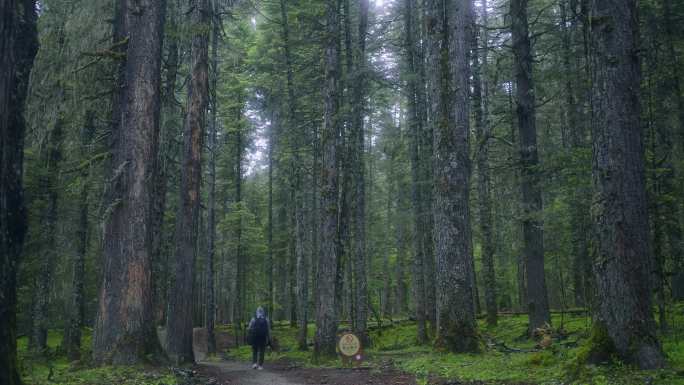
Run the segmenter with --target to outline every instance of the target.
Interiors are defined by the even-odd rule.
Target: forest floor
[[[229,361],[224,360],[216,362],[204,362],[198,365],[196,369],[201,379],[200,383],[224,385],[355,385],[387,384],[398,385],[416,385],[416,379],[414,375],[402,373],[394,369],[386,370],[371,370],[367,368],[356,369],[334,368],[309,368],[296,365],[283,360],[265,365],[264,370],[258,371],[252,369],[248,362],[240,361]]]
[[[26,385],[102,385],[106,384],[129,385],[183,385],[188,384],[207,385],[428,385],[571,385],[684,385],[684,303],[673,308],[670,317],[670,331],[660,337],[670,362],[667,370],[643,371],[615,362],[607,362],[601,365],[586,365],[577,359],[582,356],[589,335],[590,319],[583,314],[553,314],[554,333],[551,345],[544,348],[524,337],[527,319],[526,315],[502,315],[496,328],[487,328],[482,321],[480,328],[482,342],[482,354],[455,354],[438,352],[429,346],[415,344],[416,324],[406,320],[392,322],[383,319],[382,325],[372,324],[371,337],[374,344],[366,350],[363,366],[357,369],[343,368],[339,360],[314,365],[311,360],[311,353],[296,350],[296,330],[285,323],[276,323],[273,333],[279,342],[280,350],[267,354],[264,372],[250,369],[251,349],[247,346],[236,346],[229,326],[219,326],[221,354],[209,357],[191,369],[197,374],[188,382],[174,368],[141,366],[127,367],[92,367],[88,362],[90,346],[90,331],[86,329],[83,344],[83,361],[71,363],[57,350],[63,336],[55,330],[50,331],[48,343],[51,349],[47,357],[37,358],[27,351],[26,337],[19,338],[20,367]],[[308,335],[313,339],[313,324]]]

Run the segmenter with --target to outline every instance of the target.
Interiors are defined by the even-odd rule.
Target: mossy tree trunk
[[[656,327],[652,312],[652,278],[653,258],[650,247],[644,164],[644,147],[640,124],[640,76],[637,39],[638,39],[637,0],[597,0],[592,3],[590,40],[592,56],[592,99],[593,165],[592,169],[595,205],[592,212],[597,232],[597,256],[594,266],[598,299],[598,324],[607,330],[608,337],[620,358],[647,370],[664,366],[665,359],[656,334]]]
[[[427,59],[428,89],[431,96],[430,105],[434,136],[434,200],[433,204],[437,299],[437,328],[436,345],[453,352],[477,352],[479,348],[475,317],[474,290],[469,203],[469,185],[470,169],[469,138],[470,124],[469,91],[471,34],[472,22],[471,18],[472,6],[471,1],[428,0],[426,4],[427,12],[427,35],[428,55]]]
[[[164,5],[162,1],[143,0],[139,1],[119,0],[116,4],[114,28],[114,50],[122,57],[114,94],[109,169],[103,251],[105,265],[93,340],[93,359],[99,363],[127,364],[144,361],[148,355],[159,355],[161,350],[153,322],[151,264],[150,252],[152,225],[150,220],[154,190],[151,181],[155,180],[158,145],[160,105],[160,81],[161,53],[164,19]]]

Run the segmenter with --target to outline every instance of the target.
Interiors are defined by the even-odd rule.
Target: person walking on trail
[[[251,319],[248,328],[249,343],[252,345],[252,360],[253,364],[251,368],[255,369],[262,370],[263,366],[265,351],[267,345],[270,345],[270,323],[263,308],[260,306],[256,309],[255,317]]]

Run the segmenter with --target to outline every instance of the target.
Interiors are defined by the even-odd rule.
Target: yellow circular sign
[[[361,343],[358,337],[353,334],[349,333],[341,336],[338,344],[339,350],[341,354],[347,357],[352,357],[356,355],[360,352],[361,348]]]

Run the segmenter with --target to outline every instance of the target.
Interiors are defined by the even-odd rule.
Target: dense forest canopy
[[[289,325],[296,330],[292,346],[320,365],[335,357],[339,330],[353,331],[367,348],[376,347],[385,325],[411,324],[411,340],[433,352],[486,354],[497,346],[494,330],[501,318],[526,315],[523,339],[544,350],[552,339],[566,337],[565,316],[586,317],[578,338],[581,365],[613,359],[643,369],[674,368],[683,363],[672,358],[684,291],[684,89],[684,2],[667,0],[0,0],[0,158],[0,384],[18,384],[30,374],[26,362],[56,355],[95,366],[169,362],[178,365],[199,362],[193,347],[201,337],[209,355],[223,351],[220,335],[228,335],[234,349],[245,343],[254,310],[261,305],[275,325]],[[50,354],[51,332],[59,332],[59,349]]]

